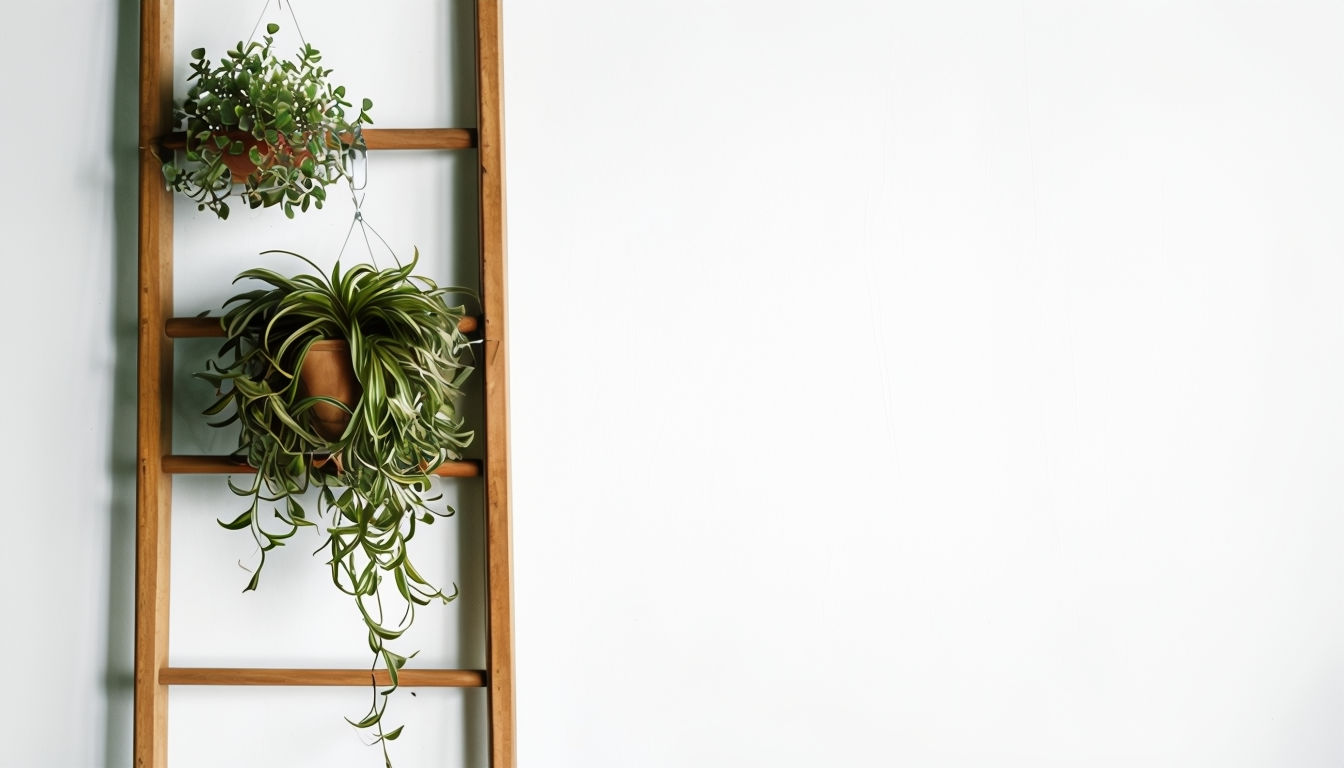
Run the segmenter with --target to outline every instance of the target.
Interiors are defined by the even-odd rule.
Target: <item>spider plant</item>
[[[390,688],[375,691],[369,712],[351,724],[371,731],[387,758],[387,742],[400,736],[401,728],[384,731],[381,717],[407,658],[387,647],[412,625],[417,607],[455,599],[428,580],[414,567],[408,547],[418,528],[454,513],[438,496],[430,497],[431,472],[446,460],[459,458],[472,437],[460,413],[462,386],[469,373],[467,340],[458,329],[465,309],[449,305],[445,297],[463,292],[414,275],[419,251],[408,265],[382,269],[363,263],[343,271],[338,260],[329,275],[300,255],[315,271],[288,277],[262,267],[243,271],[236,280],[254,280],[266,285],[229,298],[221,321],[226,337],[218,356],[198,376],[216,385],[218,397],[205,413],[222,417],[214,426],[240,425],[236,455],[257,470],[250,483],[228,485],[248,502],[244,511],[222,527],[250,530],[260,549],[260,560],[244,591],[257,589],[267,553],[289,540],[300,527],[320,528],[333,584],[353,600],[366,628],[374,667],[383,666],[391,679]],[[312,346],[322,339],[345,339],[362,393],[353,404],[303,390],[298,377]],[[315,423],[315,408],[322,404],[348,412],[349,422],[336,437],[325,437]]]

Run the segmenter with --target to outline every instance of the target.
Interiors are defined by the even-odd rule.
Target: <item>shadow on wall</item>
[[[459,622],[460,663],[465,667],[486,668],[488,652],[484,628],[488,619],[485,511],[484,479],[461,485],[456,523],[460,528],[458,538],[459,587],[462,593],[456,606],[465,619]],[[477,117],[475,81],[474,8],[472,3],[451,4],[444,34],[463,42],[455,47],[451,63],[453,87],[447,97],[453,101],[451,112],[464,125],[476,125]],[[486,765],[489,761],[489,701],[485,691],[465,690],[462,765]],[[458,222],[473,222],[479,220],[476,162],[455,164],[453,183],[457,188],[452,198],[467,207],[454,213]],[[483,379],[478,371],[468,382],[467,418],[474,424],[484,424],[484,396]],[[458,255],[480,253],[479,231],[468,226],[458,226],[450,243]],[[483,433],[479,428],[473,450],[483,456]],[[480,289],[479,262],[473,265],[478,298]]]
[[[107,691],[104,766],[128,766],[132,764],[135,540],[137,355],[138,153],[138,83],[139,3],[135,0],[123,0],[118,4],[115,62],[113,73],[110,123],[112,127],[110,150],[114,174],[114,259],[112,307],[115,351],[108,453],[112,486],[107,588],[108,598],[105,679]]]

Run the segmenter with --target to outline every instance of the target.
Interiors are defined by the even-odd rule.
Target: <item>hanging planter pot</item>
[[[240,131],[228,131],[223,135],[228,139],[230,147],[234,147],[241,143],[243,151],[237,154],[227,149],[222,155],[222,161],[230,171],[230,181],[236,185],[245,183],[247,179],[259,170],[260,164],[253,161],[249,155],[254,148],[264,157],[270,152],[270,145],[263,140],[258,139],[247,133]]]
[[[262,42],[241,43],[213,65],[203,47],[193,50],[187,95],[175,104],[174,116],[185,128],[184,158],[168,157],[161,168],[168,187],[196,201],[198,210],[209,209],[222,219],[229,215],[228,197],[241,185],[239,193],[251,208],[280,206],[288,218],[311,207],[321,208],[326,198],[326,185],[352,178],[354,160],[366,151],[361,126],[372,123],[368,113],[373,101],[365,98],[357,112],[346,98],[346,89],[329,81],[332,70],[321,66],[321,52],[306,43],[294,59],[282,60],[273,53],[273,37],[280,25],[271,23]],[[346,110],[357,114],[351,120]]]
[[[349,342],[342,339],[325,339],[311,343],[299,371],[300,394],[306,398],[320,398],[312,407],[310,424],[317,434],[329,441],[339,441],[350,421],[352,413],[363,392],[351,361]]]
[[[284,134],[278,135],[274,144],[243,131],[231,130],[222,134],[228,139],[229,145],[221,155],[222,161],[229,170],[231,183],[236,186],[248,184],[252,178],[260,179],[265,170],[277,165],[302,168],[304,162],[314,157],[306,147],[306,142],[296,150]]]

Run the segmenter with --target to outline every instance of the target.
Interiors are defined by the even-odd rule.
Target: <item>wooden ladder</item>
[[[140,53],[139,314],[135,698],[134,756],[136,768],[167,768],[168,691],[175,685],[368,686],[369,669],[265,669],[175,668],[169,666],[170,537],[173,474],[244,472],[224,457],[171,456],[172,338],[219,335],[218,323],[173,317],[173,197],[166,189],[154,148],[163,146],[172,130],[174,0],[142,0]],[[399,677],[405,686],[486,687],[489,704],[489,757],[492,768],[515,767],[507,387],[507,368],[500,27],[500,0],[475,0],[475,31],[478,119],[476,128],[366,129],[368,149],[478,150],[480,205],[480,296],[483,312],[484,349],[476,375],[484,376],[484,425],[476,425],[478,438],[484,437],[484,461],[447,464],[437,474],[452,477],[485,475],[486,670],[406,669]]]

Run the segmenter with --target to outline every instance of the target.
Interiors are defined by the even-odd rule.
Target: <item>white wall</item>
[[[0,28],[0,43],[9,72],[0,84],[0,101],[9,131],[0,196],[0,213],[5,249],[0,325],[5,354],[0,381],[4,405],[0,453],[6,486],[0,512],[0,559],[5,574],[0,619],[0,646],[6,669],[0,707],[0,765],[22,768],[76,768],[129,765],[130,622],[132,578],[129,559],[134,535],[134,380],[135,370],[134,177],[123,174],[135,164],[135,51],[118,50],[118,35],[134,34],[134,10],[89,0],[60,0],[11,8]]]
[[[1341,460],[1344,245],[1343,57],[1334,41],[1344,10],[1331,2],[722,2],[505,2],[520,765],[528,767],[911,765],[1338,766],[1344,759],[1344,613]],[[8,152],[3,204],[10,287],[1,303],[7,345],[5,466],[18,468],[2,512],[8,678],[0,766],[128,766],[134,371],[134,8],[70,0],[31,6],[0,34],[9,56],[43,77],[7,77],[2,94],[39,143]],[[209,754],[218,734],[181,699],[175,747]],[[383,219],[395,237],[455,243],[439,222],[422,235],[389,208]],[[406,34],[367,35],[370,61],[406,53]],[[455,169],[432,166],[424,183],[454,187]],[[16,360],[49,374],[39,382],[15,377]],[[202,277],[235,266],[204,259]],[[182,296],[216,298],[193,281]]]
[[[1344,527],[1342,363],[1344,62],[1337,42],[1344,6],[1327,2],[649,2],[511,0],[506,18],[521,759],[524,766],[891,765],[1339,766],[1344,760]]]

